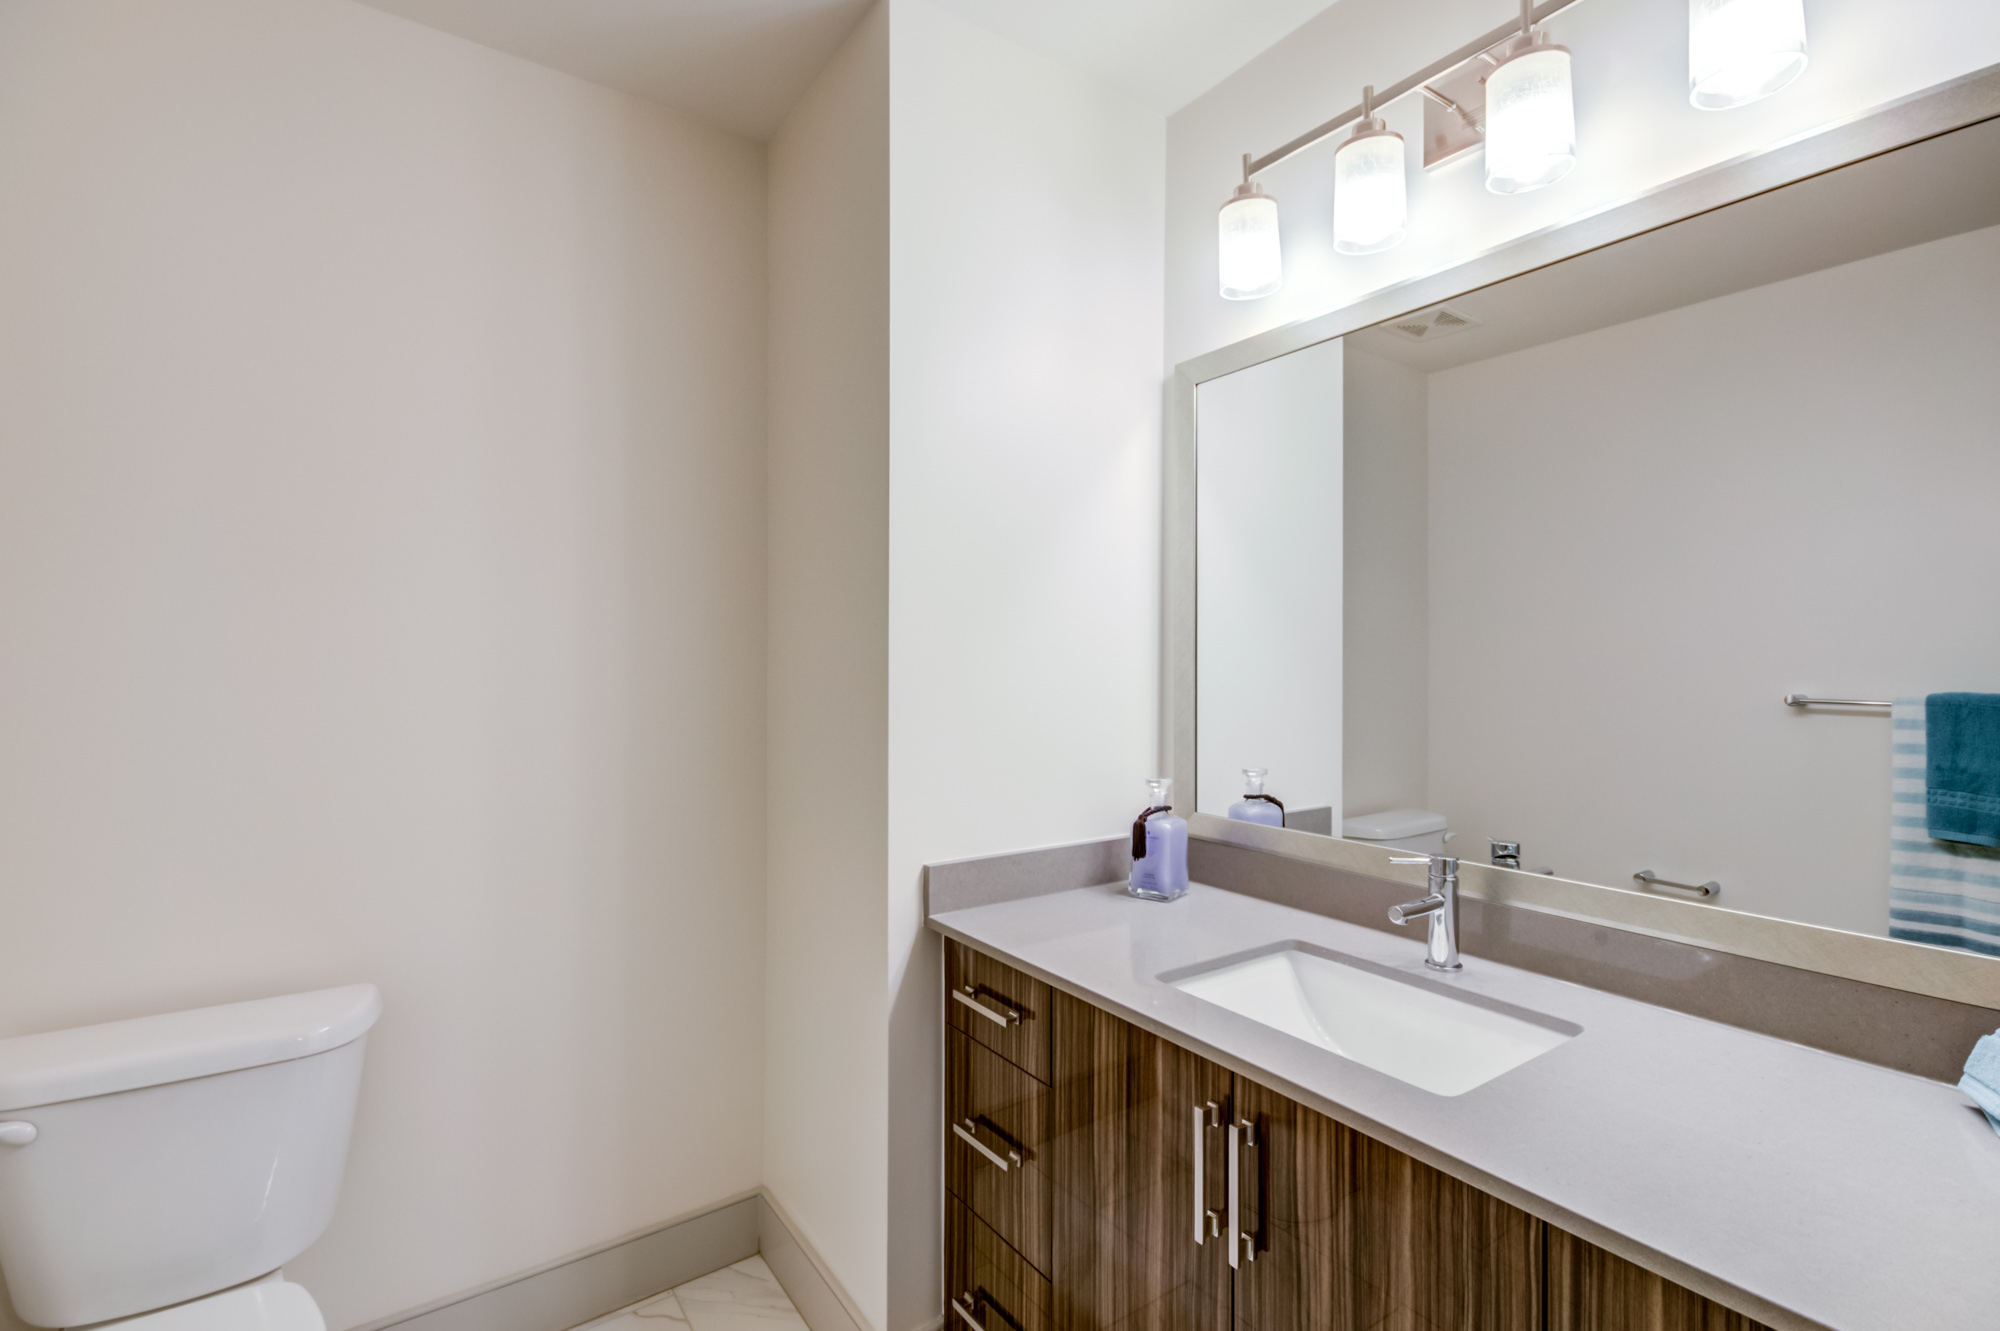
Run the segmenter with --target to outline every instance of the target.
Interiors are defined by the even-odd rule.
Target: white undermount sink
[[[1417,980],[1372,963],[1295,942],[1250,955],[1160,977],[1180,990],[1435,1094],[1460,1095],[1566,1042],[1582,1030],[1573,1024],[1477,997],[1446,992],[1451,979]]]

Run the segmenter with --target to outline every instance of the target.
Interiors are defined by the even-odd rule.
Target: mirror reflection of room
[[[2000,691],[1999,526],[2000,132],[1976,126],[1455,299],[1201,387],[1201,496],[1200,552],[1199,808],[1218,813],[1242,795],[1237,767],[1269,767],[1269,793],[1291,806],[1332,805],[1324,833],[1681,898],[1764,915],[2000,955],[2000,857],[1977,818],[1958,832],[1942,825],[1922,747],[1928,728],[1961,745],[1961,793],[1975,806],[2000,752],[1980,752],[1978,694]],[[1268,563],[1236,562],[1235,535],[1251,531]],[[1338,720],[1315,716],[1316,682],[1341,698]],[[1323,415],[1294,421],[1316,392]]]

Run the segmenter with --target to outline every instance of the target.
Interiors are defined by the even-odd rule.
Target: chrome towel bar
[[[1634,880],[1648,886],[1670,887],[1700,893],[1704,898],[1719,894],[1721,887],[1719,881],[1711,880],[1702,884],[1693,884],[1676,882],[1660,878],[1652,870],[1642,870],[1633,875]]]
[[[1845,699],[1816,697],[1800,694],[1786,694],[1782,699],[1786,706],[1799,709],[1818,707],[1889,709],[1893,705],[1890,701],[1880,700]]]

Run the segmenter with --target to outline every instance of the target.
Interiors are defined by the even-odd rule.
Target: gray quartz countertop
[[[1463,974],[1444,978],[1424,971],[1421,925],[1403,938],[1198,884],[1174,904],[1141,902],[1113,886],[1064,891],[932,915],[932,927],[1388,1143],[1573,1232],[1774,1325],[1882,1331],[2000,1329],[2000,1138],[1956,1088],[1468,956]],[[1293,939],[1390,966],[1427,984],[1482,995],[1577,1024],[1580,1036],[1455,1098],[1432,1094],[1170,987],[1160,974]]]

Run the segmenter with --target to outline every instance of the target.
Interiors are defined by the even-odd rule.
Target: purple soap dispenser
[[[1246,768],[1242,770],[1246,794],[1228,809],[1229,819],[1277,827],[1285,826],[1283,804],[1274,797],[1263,792],[1268,769]]]
[[[1133,823],[1132,866],[1128,889],[1131,895],[1152,901],[1172,901],[1184,895],[1188,886],[1188,824],[1171,811],[1172,780],[1167,778],[1148,779],[1148,805]]]

